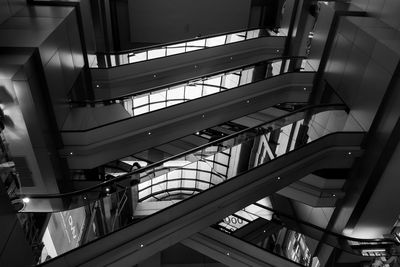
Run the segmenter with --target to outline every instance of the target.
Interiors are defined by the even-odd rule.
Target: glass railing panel
[[[153,59],[163,57],[167,56],[166,55],[166,48],[161,48],[157,49],[153,49],[148,51],[147,52],[148,59]]]
[[[86,225],[85,232],[91,227],[98,229],[101,225],[101,231],[79,243],[80,245],[132,223],[161,209],[213,187],[257,166],[274,159],[266,156],[259,160],[259,145],[270,146],[276,141],[266,137],[269,133],[270,137],[282,134],[282,128],[290,125],[297,124],[301,119],[305,124],[301,126],[313,129],[313,124],[318,120],[309,120],[304,118],[316,116],[320,113],[330,111],[336,113],[337,109],[344,109],[343,105],[325,105],[320,107],[302,109],[298,111],[252,128],[246,129],[183,154],[148,166],[123,176],[115,178],[88,189],[64,195],[30,196],[24,196],[25,210],[70,210],[82,208],[87,212],[100,208],[101,213],[93,219],[94,225]],[[256,216],[264,218],[270,215],[261,211],[255,206],[250,206],[245,213],[236,215],[249,222]],[[239,168],[236,161],[243,152],[255,161]],[[158,209],[137,211],[137,209],[156,202]],[[296,141],[294,149],[312,140],[302,136],[303,142]],[[314,135],[318,134],[320,138],[330,132],[327,131],[318,131]],[[328,120],[334,120],[339,116],[328,116]],[[326,124],[324,128],[338,123],[331,122]],[[273,154],[276,149],[269,147]],[[342,114],[346,114],[345,110],[341,110]],[[293,137],[294,141],[299,137]]]
[[[278,36],[270,30],[264,29],[251,29],[251,30],[211,36],[202,38],[200,37],[190,40],[171,44],[161,45],[159,46],[133,50],[125,52],[93,55],[94,54],[88,55],[91,68],[105,68],[146,61],[149,60],[188,52],[238,42],[256,38],[264,37],[273,35],[274,36]]]
[[[226,43],[232,43],[241,41],[246,40],[246,32],[240,32],[238,33],[232,34],[228,34],[226,37]]]
[[[175,45],[171,45],[166,47],[167,51],[167,56],[178,54],[186,52],[185,46],[181,44],[177,44]],[[144,58],[143,60],[145,60]]]
[[[305,62],[302,62],[301,67],[304,71],[317,71],[317,70],[313,68],[311,64],[307,61],[303,61]]]
[[[128,56],[128,63],[134,63],[142,61],[145,61],[147,57],[147,52],[140,52],[138,53],[129,53]]]
[[[282,64],[291,65],[299,64],[306,59],[298,58],[291,59],[276,59],[258,63],[251,65],[206,77],[190,80],[186,82],[173,85],[169,87],[148,90],[144,92],[140,92],[127,96],[119,98],[98,101],[80,102],[71,102],[72,105],[80,106],[87,105],[91,107],[122,104],[126,110],[132,117],[175,105],[192,100],[221,92],[227,90],[231,90],[249,84],[258,82],[284,73],[281,69]],[[254,75],[254,71],[266,73],[263,75]]]

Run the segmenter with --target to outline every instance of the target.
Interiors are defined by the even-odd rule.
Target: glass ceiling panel
[[[197,186],[195,185],[196,181],[192,180],[183,180],[182,185],[184,188],[194,188]]]

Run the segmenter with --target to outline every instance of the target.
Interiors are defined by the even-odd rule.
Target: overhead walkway
[[[296,58],[294,59],[278,59],[245,66],[198,80],[190,80],[185,83],[126,96],[121,98],[92,102],[83,102],[71,103],[73,107],[61,131],[65,147],[61,152],[67,159],[71,169],[89,169],[105,163],[176,139],[262,109],[267,107],[286,102],[306,102],[310,93],[315,72],[300,71],[304,60]]]
[[[204,146],[159,163],[151,165],[85,190],[61,195],[31,195],[19,196],[24,199],[25,206],[22,212],[51,212],[82,208],[89,210],[101,206],[104,213],[109,215],[100,218],[103,225],[109,225],[101,235],[89,245],[80,248],[49,262],[58,266],[76,266],[84,263],[88,266],[101,266],[112,263],[132,265],[167,247],[173,242],[178,242],[259,199],[278,191],[315,170],[328,168],[349,168],[353,163],[355,158],[361,155],[360,145],[364,134],[360,132],[339,132],[348,128],[349,118],[344,110],[320,107],[319,109],[303,111],[290,115],[297,118],[307,130],[301,131],[289,142],[281,142],[279,155],[272,160],[264,153],[259,153],[260,144],[269,145],[264,140],[269,140],[273,130],[284,131],[285,126],[278,124],[274,121],[212,142]],[[235,151],[225,177],[218,168],[209,164],[215,163],[217,158],[226,156],[227,151]],[[329,117],[328,127],[320,127],[320,119]],[[151,216],[148,208],[152,206],[157,213]],[[166,162],[180,162],[167,168]],[[201,176],[207,172],[212,174],[208,176]],[[138,214],[139,209],[146,211]],[[199,174],[192,178],[193,173]],[[93,240],[88,238],[85,243]]]
[[[210,73],[223,71],[239,65],[246,65],[253,62],[281,56],[283,52],[286,36],[271,36],[272,31],[257,28],[215,35],[159,45],[115,53],[89,55],[89,61],[91,65],[91,72],[96,99],[117,97],[145,89],[203,76]]]

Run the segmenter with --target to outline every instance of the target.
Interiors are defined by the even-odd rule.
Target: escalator
[[[306,103],[290,103],[291,111],[283,110],[281,109],[279,104],[275,106],[264,109],[217,125],[209,128],[200,130],[190,135],[184,136],[180,138],[158,146],[153,147],[147,150],[132,154],[131,157],[146,161],[150,164],[186,151],[224,137],[246,129],[272,120],[279,117],[282,117],[290,112],[302,107],[306,106]],[[161,154],[164,156],[155,157],[154,154]]]
[[[301,71],[300,66],[305,62],[301,57],[291,59],[279,59],[258,63],[202,78],[201,80],[192,80],[165,88],[152,89],[138,94],[128,95],[124,97],[94,102],[76,102],[70,103],[73,107],[61,131],[65,148],[60,152],[67,160],[71,169],[89,169],[105,163],[170,141],[189,134],[262,109],[279,103],[290,102],[307,102],[315,72]]]
[[[73,190],[83,189],[85,185],[87,188],[90,183],[104,181],[108,174],[116,177],[130,172],[133,168],[137,169],[187,151],[197,147],[254,126],[260,125],[271,120],[282,117],[298,109],[306,106],[306,103],[283,103],[275,106],[252,113],[194,133],[155,147],[138,152],[126,157],[109,162],[92,170],[70,170],[70,176],[73,181]]]
[[[342,105],[322,105],[317,107],[305,108],[284,117],[238,132],[158,163],[152,164],[123,176],[115,178],[88,189],[61,195],[29,195],[20,196],[25,206],[21,212],[29,213],[36,212],[59,214],[67,217],[78,210],[97,211],[97,215],[85,221],[83,232],[94,229],[101,229],[90,237],[85,239],[86,246],[80,238],[76,245],[81,248],[66,253],[47,263],[56,265],[67,262],[67,267],[85,263],[89,266],[99,266],[116,261],[120,264],[131,265],[168,246],[173,242],[178,242],[245,206],[281,189],[293,182],[318,169],[331,168],[349,168],[362,152],[360,145],[364,134],[360,132],[345,132],[350,122],[347,113]],[[286,135],[290,127],[294,132],[290,138]],[[220,160],[228,160],[224,170]],[[276,155],[273,159],[268,155],[271,151]],[[274,149],[268,148],[270,144],[274,145]]]
[[[207,229],[195,234],[180,242],[188,247],[216,260],[228,266],[240,266],[263,267],[269,266],[284,267],[297,267],[304,266],[279,255],[270,252],[251,243],[213,228],[209,227]]]
[[[280,222],[276,222],[260,219],[265,221],[262,229],[258,232],[259,242],[254,242],[253,240],[249,241],[247,237],[239,237],[223,228],[210,227],[180,242],[181,243],[201,253],[229,266],[323,266],[318,259],[317,248],[311,244],[318,242],[314,237],[303,234],[284,225]],[[358,262],[358,266],[369,266],[375,257],[385,255],[359,254],[365,251],[388,251],[391,247],[395,246],[395,242],[391,239],[357,239],[348,237],[327,231],[318,227],[307,224],[307,228],[313,230],[314,236],[325,236],[326,238],[319,242],[335,249],[341,253],[346,253],[349,260],[352,256],[353,261]],[[281,228],[274,233],[266,233],[266,229],[272,224],[278,225]],[[303,225],[304,221],[295,223]]]
[[[189,79],[195,77],[200,77],[215,72],[219,72],[240,65],[246,65],[256,61],[265,60],[282,55],[286,38],[282,36],[271,36],[272,31],[257,28],[193,39],[115,53],[89,55],[89,61],[96,99],[109,98],[129,94],[136,91]]]
[[[212,239],[214,239],[224,244],[243,242],[251,244],[265,251],[265,253],[271,257],[285,258],[302,266],[321,266],[318,259],[319,251],[319,246],[324,245],[333,248],[338,252],[346,254],[347,259],[353,259],[353,261],[367,263],[372,261],[375,257],[386,256],[386,252],[396,245],[393,238],[364,239],[348,237],[298,219],[283,212],[269,207],[264,204],[269,202],[265,197],[225,218],[221,222],[202,232],[197,234],[182,243],[196,249],[196,240]],[[225,235],[231,235],[230,239]],[[238,239],[242,241],[231,241]]]

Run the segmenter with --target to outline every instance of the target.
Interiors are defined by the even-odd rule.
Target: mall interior
[[[400,205],[397,198],[400,187],[400,120],[400,0],[344,0],[340,1],[286,0],[0,0],[0,229],[0,266],[135,266],[139,267],[296,266],[395,266],[400,263]]]

